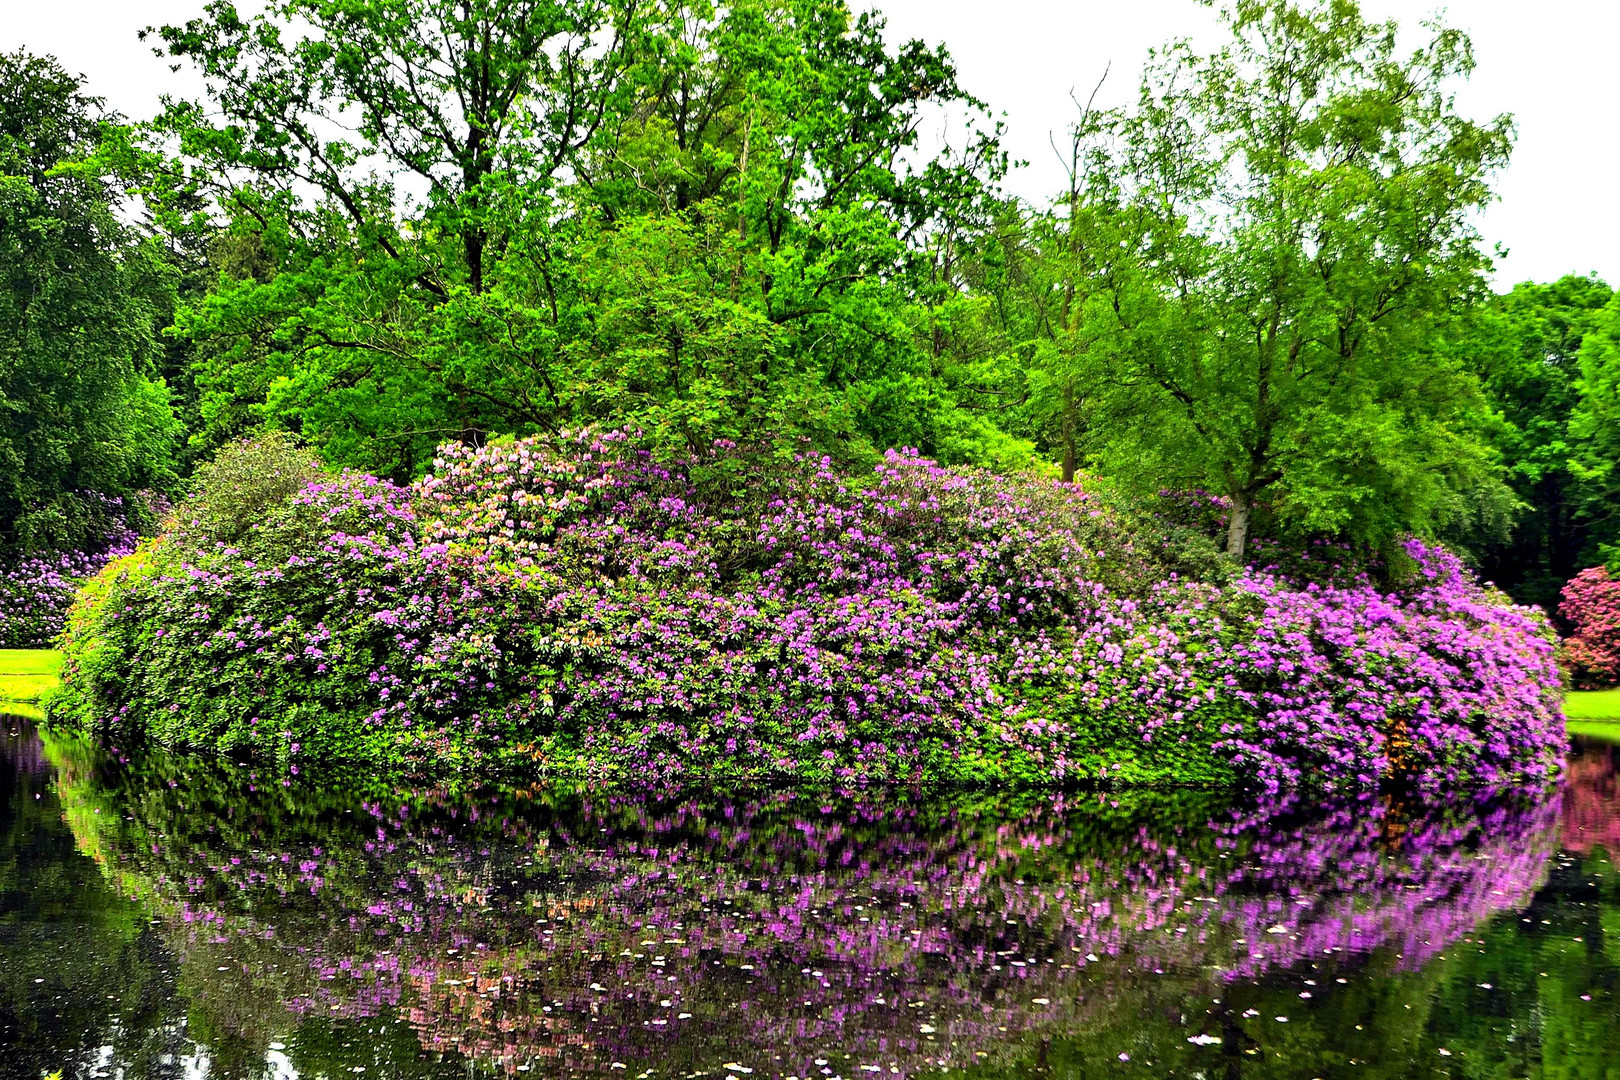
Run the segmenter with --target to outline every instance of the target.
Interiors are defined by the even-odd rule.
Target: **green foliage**
[[[42,328],[9,352],[50,360],[11,380],[0,458],[13,465],[1,505],[20,543],[52,543],[93,531],[73,491],[158,486],[223,446],[271,429],[291,433],[325,460],[405,482],[424,473],[440,441],[474,444],[604,423],[645,432],[662,453],[697,454],[717,440],[819,450],[856,468],[901,445],[944,462],[1100,476],[1126,490],[1209,490],[1228,501],[1226,549],[1241,555],[1252,530],[1276,539],[1333,538],[1394,557],[1404,533],[1437,537],[1476,556],[1522,599],[1541,600],[1620,535],[1608,518],[1620,407],[1606,287],[1578,277],[1491,299],[1475,223],[1510,149],[1510,121],[1465,118],[1451,96],[1474,67],[1469,39],[1436,23],[1414,53],[1397,52],[1394,24],[1369,22],[1350,0],[1243,0],[1224,12],[1232,42],[1210,57],[1177,43],[1151,55],[1134,108],[1080,112],[1065,147],[1070,181],[1047,208],[1029,208],[997,190],[1008,164],[987,106],[962,86],[944,47],[885,41],[883,19],[836,0],[688,0],[650,7],[625,0],[375,0],[274,0],[252,17],[214,0],[194,20],[149,31],[160,52],[203,75],[206,91],[133,130],[107,122],[71,82],[16,61],[33,159],[4,190],[39,210],[28,255],[7,256]],[[111,176],[140,195],[147,227],[121,225]],[[93,233],[95,259],[57,257]],[[35,264],[55,266],[57,286],[40,293]],[[176,415],[190,439],[175,464]]]
[[[254,438],[225,446],[196,471],[192,496],[178,511],[176,531],[192,544],[234,544],[307,485],[324,476],[318,459],[284,432],[271,431]]]
[[[1620,503],[1620,293],[1615,294],[1593,320],[1591,332],[1583,339],[1580,354],[1580,402],[1571,415],[1570,431],[1580,444],[1571,466],[1581,485],[1582,514],[1600,545],[1600,557],[1615,570],[1620,571],[1620,515],[1615,512]]]
[[[309,553],[347,528],[367,540],[371,524],[351,514],[328,515],[322,503],[289,499],[261,508],[262,517],[226,547],[202,531],[160,537],[114,563],[85,586],[70,617],[66,638],[65,685],[49,699],[53,715],[119,716],[118,700],[137,686],[149,686],[169,704],[145,712],[138,732],[168,746],[209,744],[228,753],[254,746],[283,762],[305,747],[311,756],[376,763],[395,754],[396,732],[371,729],[364,718],[374,691],[366,677],[383,658],[399,661],[392,631],[378,620],[349,618],[371,590],[392,583],[391,565],[336,588],[330,567],[291,553]],[[198,651],[195,638],[201,625],[218,648],[201,681],[185,672]],[[329,649],[332,659],[304,664],[296,682],[276,678],[272,665],[287,657],[320,656]],[[190,593],[192,615],[185,625],[170,614],[152,616],[183,593]],[[239,602],[227,624],[213,629],[211,608]],[[239,590],[232,585],[244,567],[276,566],[272,572],[246,576]],[[285,617],[294,608],[313,615],[308,627]],[[257,652],[236,644],[254,639]],[[339,630],[335,642],[326,621]]]
[[[1488,264],[1472,225],[1510,148],[1507,118],[1479,124],[1457,114],[1450,93],[1474,65],[1468,39],[1442,27],[1412,56],[1396,53],[1394,25],[1368,23],[1353,4],[1248,0],[1226,13],[1234,43],[1212,58],[1178,45],[1153,56],[1137,109],[1080,116],[1069,144],[1070,186],[1049,211],[1029,211],[995,189],[1006,164],[983,104],[961,87],[943,48],[884,44],[880,17],[853,14],[841,0],[754,0],[722,8],[699,1],[648,8],[612,0],[524,5],[393,0],[357,8],[321,0],[279,0],[249,20],[221,2],[193,21],[156,30],[164,51],[207,77],[207,101],[173,103],[119,159],[145,171],[143,193],[172,233],[191,235],[199,204],[215,216],[211,286],[176,317],[196,394],[195,453],[265,427],[297,431],[326,459],[403,481],[422,472],[437,442],[544,433],[605,421],[643,429],[669,452],[696,452],[716,439],[814,446],[852,464],[905,444],[943,461],[1021,467],[1047,456],[1069,480],[1084,468],[1138,488],[1207,487],[1231,499],[1228,548],[1241,553],[1250,528],[1385,547],[1408,531],[1489,543],[1515,511],[1466,339]],[[918,132],[939,117],[968,116],[953,144],[925,154]]]
[[[117,211],[120,195],[110,178],[88,163],[113,120],[55,61],[20,53],[0,55],[0,467],[0,543],[15,549],[67,548],[102,539],[106,531],[102,503],[90,494],[124,496],[146,487],[165,488],[172,482],[172,448],[179,433],[157,365],[161,352],[156,334],[169,321],[174,299],[174,276],[159,248],[124,225]]]
[[[1602,535],[1599,487],[1582,478],[1602,472],[1603,451],[1580,429],[1588,415],[1582,370],[1583,341],[1592,334],[1613,294],[1608,286],[1594,278],[1570,276],[1548,285],[1523,283],[1468,312],[1450,346],[1459,357],[1477,367],[1500,421],[1489,433],[1508,468],[1508,480],[1522,507],[1509,538],[1473,537],[1467,539],[1481,557],[1482,572],[1512,592],[1518,600],[1555,609],[1562,584],[1596,560],[1595,539]]]
[[[1243,553],[1252,516],[1263,513],[1274,532],[1337,536],[1382,547],[1407,530],[1432,533],[1473,516],[1501,519],[1510,501],[1484,433],[1489,417],[1470,366],[1444,349],[1457,313],[1483,294],[1486,259],[1472,223],[1510,149],[1509,119],[1475,124],[1453,109],[1451,88],[1473,68],[1470,43],[1456,31],[1440,29],[1409,58],[1396,52],[1395,26],[1364,21],[1355,4],[1247,0],[1224,12],[1234,41],[1219,53],[1199,57],[1183,42],[1154,55],[1135,109],[1081,118],[1074,131],[1071,189],[1050,214],[1036,219],[1012,283],[1026,305],[1007,329],[1025,360],[1023,399],[1042,442],[1140,487],[1208,488],[1231,498],[1228,550]]]
[[[918,240],[974,221],[1003,163],[993,137],[970,130],[960,153],[910,165],[923,120],[950,106],[981,107],[958,87],[947,54],[916,43],[886,47],[880,18],[852,15],[840,0],[757,0],[720,9],[701,2],[651,9],[620,3],[506,4],[400,0],[365,6],[284,0],[249,22],[221,3],[197,21],[160,31],[169,53],[200,68],[213,86],[210,107],[174,103],[150,131],[186,164],[152,162],[148,194],[159,205],[205,190],[229,222],[233,246],[252,253],[177,321],[196,358],[204,447],[265,424],[298,430],[330,460],[402,479],[420,472],[440,439],[543,432],[602,418],[639,425],[670,447],[700,448],[716,438],[800,440],[857,460],[889,445],[912,444],[949,459],[1025,460],[1027,448],[964,411],[948,379],[919,348],[907,319],[930,270]],[[330,143],[319,133],[341,112],[361,118],[353,138]]]

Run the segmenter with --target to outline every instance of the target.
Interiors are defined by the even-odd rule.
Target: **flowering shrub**
[[[1264,604],[1248,639],[1220,656],[1213,670],[1234,685],[1233,695],[1251,709],[1253,718],[1224,745],[1270,786],[1294,784],[1314,772],[1367,785],[1387,775],[1408,775],[1444,785],[1545,777],[1565,744],[1554,636],[1541,615],[1480,587],[1455,555],[1414,540],[1404,546],[1418,570],[1413,581],[1396,592],[1381,592],[1363,575],[1349,583],[1297,586],[1266,571],[1251,571],[1236,587]]]
[[[121,499],[94,495],[94,502],[108,523],[104,539],[83,549],[58,552],[34,552],[17,555],[0,572],[0,648],[31,648],[49,645],[62,632],[68,611],[80,586],[109,562],[132,553],[139,538]]]
[[[192,540],[235,542],[276,507],[299,493],[306,485],[324,478],[320,459],[285,432],[271,431],[221,447],[212,459],[197,468],[193,496],[184,503],[170,528]]]
[[[1620,580],[1612,579],[1604,567],[1583,570],[1566,585],[1563,591],[1560,612],[1573,629],[1566,643],[1566,659],[1572,669],[1576,684],[1585,689],[1598,689],[1620,684]]]
[[[624,433],[444,449],[432,475],[405,489],[357,473],[309,484],[234,541],[162,537],[107,569],[87,590],[70,623],[56,721],[174,745],[209,746],[296,762],[300,755],[408,765],[426,772],[475,763],[532,762],[549,771],[1048,782],[1093,779],[1367,787],[1396,776],[1430,784],[1499,783],[1551,776],[1564,744],[1552,639],[1538,616],[1480,588],[1449,553],[1412,543],[1413,583],[1390,591],[1355,573],[1305,582],[1276,570],[1232,574],[1207,545],[1103,495],[1046,480],[940,467],[911,453],[891,453],[870,478],[850,479],[813,456],[789,464],[724,443],[683,462],[662,462]]]

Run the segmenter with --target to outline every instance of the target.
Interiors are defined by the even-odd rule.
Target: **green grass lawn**
[[[1620,722],[1620,688],[1598,691],[1573,692],[1567,696],[1565,709],[1567,717],[1573,720]]]
[[[0,701],[36,704],[44,693],[56,685],[60,658],[59,654],[51,650],[0,650]]]
[[[1620,688],[1601,691],[1572,692],[1566,699],[1565,708],[1567,720],[1566,725],[1570,733],[1607,740],[1620,741]]]

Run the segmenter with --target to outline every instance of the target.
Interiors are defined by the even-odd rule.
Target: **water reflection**
[[[562,788],[470,792],[365,790],[364,784],[264,783],[250,771],[179,758],[124,761],[19,735],[8,740],[4,1004],[0,1054],[26,1076],[61,1067],[67,1075],[279,1075],[502,1073],[824,1077],[911,1076],[947,1068],[1068,1075],[1393,1076],[1489,1071],[1542,1052],[1552,1023],[1563,1055],[1611,1052],[1615,952],[1603,916],[1620,917],[1610,859],[1619,839],[1613,749],[1591,746],[1575,756],[1564,791],[1504,794],[1439,806],[1377,797],[1325,807],[1286,803],[1238,807],[1211,793],[619,792]]]

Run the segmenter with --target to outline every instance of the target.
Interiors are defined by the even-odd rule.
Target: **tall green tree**
[[[97,495],[118,497],[148,486],[168,486],[177,428],[164,382],[156,375],[162,352],[157,333],[171,319],[174,279],[160,249],[126,225],[117,211],[123,196],[114,181],[91,164],[113,117],[53,60],[22,53],[0,54],[0,465],[0,544],[17,549],[68,546],[93,538],[106,526]]]
[[[207,103],[172,103],[153,129],[217,201],[238,251],[253,252],[178,323],[195,348],[207,442],[264,422],[299,430],[333,459],[402,475],[422,468],[437,440],[545,430],[592,420],[637,423],[676,443],[700,445],[713,438],[803,437],[858,456],[879,445],[905,441],[961,458],[1001,438],[958,408],[949,385],[913,338],[907,316],[928,276],[925,239],[973,220],[1002,164],[993,133],[970,133],[956,153],[928,158],[917,149],[923,118],[950,104],[975,109],[942,49],[884,44],[881,19],[853,15],[840,0],[749,0],[739,4],[386,0],[359,6],[322,0],[279,0],[251,21],[218,1],[199,20],[159,31],[166,52],[203,72]]]
[[[1030,436],[1060,462],[1063,481],[1072,483],[1082,462],[1111,440],[1126,437],[1131,417],[1118,414],[1111,372],[1125,357],[1144,348],[1164,316],[1167,298],[1163,282],[1156,275],[1150,257],[1159,221],[1157,214],[1128,201],[1117,179],[1116,163],[1100,144],[1112,134],[1120,118],[1095,114],[1088,105],[1069,133],[1068,188],[1050,210],[1025,215],[1020,226],[1019,251],[1000,282],[999,310],[1015,362],[998,373],[1022,391],[1001,420],[1011,430]]]
[[[1503,418],[1493,437],[1508,468],[1509,481],[1523,506],[1507,542],[1480,545],[1481,571],[1522,601],[1556,608],[1561,585],[1596,558],[1593,529],[1600,473],[1610,459],[1594,445],[1593,435],[1571,430],[1574,417],[1593,415],[1591,406],[1583,406],[1586,385],[1602,383],[1601,334],[1588,357],[1594,370],[1589,381],[1583,374],[1583,342],[1601,323],[1614,292],[1604,283],[1592,277],[1569,276],[1549,284],[1524,283],[1468,312],[1455,348],[1479,368],[1492,404]],[[1576,423],[1599,431],[1603,424]]]
[[[1242,557],[1255,514],[1267,513],[1275,529],[1381,543],[1407,530],[1434,532],[1472,516],[1501,517],[1511,501],[1484,435],[1487,415],[1474,371],[1445,347],[1458,312],[1482,297],[1488,261],[1471,222],[1491,197],[1490,179],[1508,161],[1511,128],[1506,116],[1481,124],[1458,114],[1451,93],[1474,66],[1468,38],[1436,26],[1423,46],[1408,55],[1398,51],[1394,23],[1369,23],[1352,0],[1238,0],[1222,12],[1233,37],[1229,47],[1205,57],[1178,43],[1154,55],[1137,104],[1104,129],[1118,149],[1087,198],[1103,210],[1116,201],[1127,216],[1117,242],[1153,284],[1115,314],[1125,338],[1099,356],[1088,379],[1100,411],[1090,452],[1097,466],[1146,486],[1205,486],[1231,499],[1227,551]],[[1121,294],[1105,275],[1089,274],[1079,284],[1112,308]]]
[[[1612,570],[1620,570],[1620,292],[1616,292],[1594,317],[1589,331],[1583,338],[1580,351],[1580,400],[1570,419],[1570,431],[1578,443],[1572,467],[1579,481],[1580,523],[1590,530],[1589,540],[1598,546],[1593,560],[1607,561]]]

